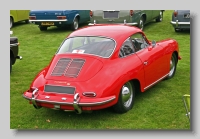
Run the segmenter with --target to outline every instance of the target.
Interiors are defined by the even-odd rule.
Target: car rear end
[[[59,26],[66,25],[68,20],[67,14],[65,13],[70,12],[70,10],[66,11],[62,10],[33,10],[31,11],[30,12],[29,17],[29,21],[37,25],[42,26]]]
[[[172,14],[172,19],[171,23],[172,25],[175,29],[175,30],[180,29],[190,29],[190,10],[174,10]]]
[[[138,11],[128,10],[91,10],[90,13],[90,22],[92,22],[88,25],[100,24],[104,24],[102,23],[109,24],[122,24],[135,25],[139,24],[137,22],[133,22],[133,17],[135,12],[136,12]]]

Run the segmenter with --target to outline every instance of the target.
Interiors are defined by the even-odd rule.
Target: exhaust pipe
[[[74,108],[76,113],[79,114],[83,113],[82,112],[81,108],[79,107],[78,103],[80,99],[80,97],[78,93],[77,92],[74,96],[74,100],[73,105]]]

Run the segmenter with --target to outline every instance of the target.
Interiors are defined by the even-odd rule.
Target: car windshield
[[[87,54],[94,55],[105,58],[109,58],[112,54],[115,48],[115,41],[112,39],[104,37],[94,36],[81,36],[77,37],[67,38],[68,39],[64,40],[59,49],[57,53],[57,54],[70,53]]]

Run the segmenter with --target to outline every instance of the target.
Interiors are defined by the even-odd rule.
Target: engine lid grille
[[[65,58],[61,58],[57,63],[53,70],[51,74],[51,76],[62,76],[62,75],[70,77],[77,77],[80,72],[80,71],[83,66],[85,62],[85,60],[83,59],[75,59]]]

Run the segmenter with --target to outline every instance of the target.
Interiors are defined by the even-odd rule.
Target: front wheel
[[[119,94],[118,101],[113,107],[115,112],[120,113],[125,113],[131,109],[132,109],[134,103],[135,93],[135,86],[130,82],[128,82],[124,84],[121,89]]]
[[[139,23],[138,27],[142,30],[144,29],[144,21],[143,17],[141,17]]]
[[[177,64],[177,58],[175,54],[176,53],[173,53],[170,60],[170,69],[169,74],[166,79],[170,79],[171,78],[175,75]]]

